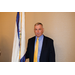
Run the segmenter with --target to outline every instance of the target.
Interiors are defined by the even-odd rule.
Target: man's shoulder
[[[44,37],[46,40],[53,41],[53,39],[49,37],[44,35]]]
[[[35,36],[32,37],[27,40],[34,40],[35,38]]]

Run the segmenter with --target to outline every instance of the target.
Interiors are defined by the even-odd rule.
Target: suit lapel
[[[44,37],[43,40],[42,48],[41,52],[40,59],[41,60],[45,47],[46,43],[45,35]]]

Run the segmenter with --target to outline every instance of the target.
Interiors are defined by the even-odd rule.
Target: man
[[[55,53],[53,44],[53,40],[50,38],[43,35],[44,29],[43,28],[43,24],[41,23],[36,23],[34,26],[34,30],[35,36],[29,39],[28,42],[27,51],[25,55],[25,58],[29,58],[29,61],[32,62],[55,62]]]

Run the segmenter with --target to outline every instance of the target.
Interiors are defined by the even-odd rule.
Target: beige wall
[[[1,48],[1,32],[2,26],[0,23],[0,50]],[[1,19],[0,22],[1,23]],[[0,17],[1,17],[1,16],[0,15]]]
[[[1,48],[1,52],[0,61],[3,61],[1,62],[6,61],[11,61],[12,48],[13,42],[14,33],[14,29],[16,17],[16,13],[14,12],[9,13],[11,12],[0,12],[0,29],[2,29],[0,35],[1,33],[1,42],[0,46]]]
[[[0,52],[1,50],[1,34],[2,26],[0,23]],[[1,19],[0,22],[1,23]],[[0,17],[1,17],[1,16],[0,15]]]
[[[63,61],[75,61],[75,13],[73,12],[27,12],[25,13],[25,17],[26,33],[26,46],[27,44],[28,39],[32,37],[33,35],[34,37],[34,24],[37,22],[42,22],[44,26],[44,35],[45,35],[53,39],[54,40],[54,44],[56,56],[56,61],[60,62]],[[11,61],[12,49],[13,45],[14,31],[15,24],[16,18],[16,12],[11,12],[13,13],[9,12],[10,13],[6,12],[3,12],[5,13],[0,12],[0,44],[1,52],[0,61]]]

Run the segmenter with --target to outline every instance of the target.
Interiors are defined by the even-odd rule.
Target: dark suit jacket
[[[42,48],[40,57],[39,61],[40,59],[40,62],[55,62],[55,53],[53,44],[53,40],[52,39],[45,36],[44,36]],[[29,61],[32,62],[33,62],[34,54],[34,48],[35,40],[35,36],[33,37],[28,40],[28,44],[27,51],[25,55],[26,58],[29,58]]]

